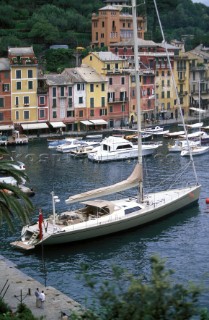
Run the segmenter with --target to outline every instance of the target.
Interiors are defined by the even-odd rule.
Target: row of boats
[[[130,159],[138,157],[138,134],[131,134],[133,135],[113,136],[105,137],[102,141],[75,139],[77,138],[67,138],[60,140],[50,141],[48,145],[48,149],[54,149],[58,152],[63,153],[69,153],[75,157],[88,157],[89,160],[99,162]],[[181,152],[181,156],[189,156],[189,145],[193,155],[197,155],[205,153],[209,151],[209,146],[204,145],[209,143],[209,135],[204,131],[195,129],[202,127],[203,123],[196,123],[187,127],[197,130],[187,135],[188,140],[187,141],[185,131],[170,132],[162,127],[157,126],[154,128],[148,128],[141,133],[143,142],[142,145],[142,156],[147,156],[151,155],[162,145],[162,141],[149,142],[145,142],[145,139],[150,139],[154,137],[162,137],[174,139],[174,143],[168,145],[169,152]],[[95,136],[91,136],[92,139]]]

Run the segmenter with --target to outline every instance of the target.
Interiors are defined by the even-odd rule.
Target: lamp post
[[[55,224],[55,214],[56,216],[55,207],[55,203],[56,203],[60,202],[60,198],[59,200],[58,196],[54,195],[54,191],[51,192],[52,198],[52,203],[53,217],[53,231],[57,230],[56,229]]]

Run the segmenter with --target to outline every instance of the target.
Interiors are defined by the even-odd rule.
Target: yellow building
[[[38,64],[32,47],[25,47],[23,48],[9,48],[8,53],[8,57],[10,61],[11,73],[11,116],[16,128],[22,123],[37,122],[38,118],[37,90],[37,76]]]
[[[174,63],[174,75],[177,88],[179,97],[180,103],[185,120],[186,120],[188,115],[189,115],[190,97],[190,60],[187,54],[181,52],[179,56],[175,56]],[[177,100],[175,106],[176,110],[178,110]]]

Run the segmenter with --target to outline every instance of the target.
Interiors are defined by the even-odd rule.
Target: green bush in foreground
[[[149,283],[141,278],[136,278],[126,273],[121,268],[113,268],[114,280],[112,283],[106,281],[99,287],[92,277],[88,275],[88,267],[84,267],[85,271],[84,274],[87,285],[92,289],[96,298],[93,307],[78,314],[73,314],[70,319],[77,320],[85,319],[86,320],[142,320],[154,320],[158,319],[163,320],[183,320],[192,319],[209,320],[209,314],[207,309],[201,310],[198,306],[198,298],[201,292],[199,288],[190,283],[186,289],[183,285],[173,283],[170,279],[171,274],[173,274],[172,270],[165,271],[164,262],[156,257],[151,257],[151,274]]]
[[[14,314],[11,310],[7,304],[1,299],[0,300],[0,320],[11,320],[9,319],[16,320],[38,320],[38,318],[35,318],[32,313],[30,309],[29,310],[25,304],[19,304],[19,305],[16,312]]]

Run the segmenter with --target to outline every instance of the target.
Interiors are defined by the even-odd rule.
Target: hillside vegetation
[[[102,0],[93,0],[89,1],[83,0],[1,0],[0,5],[0,56],[7,56],[8,46],[33,46],[36,55],[44,54],[51,44],[67,44],[71,50],[78,46],[87,47],[90,45],[91,37],[91,17],[93,12],[97,12],[104,4]],[[190,49],[201,43],[209,47],[209,7],[200,4],[194,3],[190,0],[157,0],[158,5],[163,27],[165,34],[167,40],[176,39],[180,40],[183,35],[191,35],[194,37],[185,37],[188,39],[186,43],[187,49]],[[145,0],[146,4],[138,5],[138,11],[141,16],[147,14],[148,23],[147,28],[146,39],[151,39],[157,42],[161,41],[160,31],[153,3],[153,0]],[[137,0],[138,4],[143,1]]]

